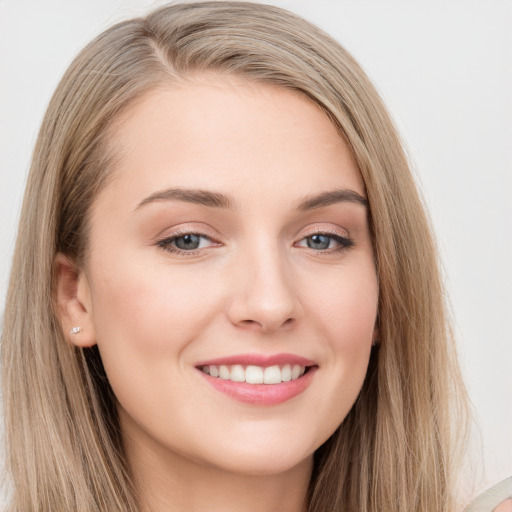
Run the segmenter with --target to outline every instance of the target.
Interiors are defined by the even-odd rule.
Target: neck
[[[311,475],[313,459],[310,457],[284,472],[263,474],[240,474],[200,462],[191,460],[174,452],[164,452],[161,447],[153,447],[149,444],[126,439],[125,445],[135,487],[139,490],[141,512],[215,512],[262,512],[307,512],[307,492]]]

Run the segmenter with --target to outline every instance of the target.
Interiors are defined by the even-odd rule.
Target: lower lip
[[[303,392],[308,387],[312,380],[318,367],[309,367],[308,371],[302,376],[294,380],[277,384],[250,384],[243,382],[236,382],[229,380],[212,377],[198,369],[204,379],[214,388],[219,391],[240,402],[256,405],[268,406],[280,404],[287,401]]]

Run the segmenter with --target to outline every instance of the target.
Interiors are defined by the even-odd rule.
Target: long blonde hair
[[[374,252],[379,281],[379,345],[373,349],[367,376],[358,399],[340,427],[316,453],[308,499],[310,512],[340,511],[349,512],[453,512],[456,508],[452,493],[458,453],[462,448],[466,423],[466,399],[448,323],[433,237],[398,135],[374,87],[354,59],[332,38],[302,19],[277,7],[241,2],[208,2],[172,5],[158,9],[146,17],[123,22],[102,33],[81,52],[65,74],[50,103],[36,145],[25,196],[7,300],[1,350],[7,448],[7,467],[12,483],[11,512],[42,512],[60,510],[137,512],[137,496],[125,462],[114,397],[96,349],[79,349],[66,343],[53,311],[53,260],[59,250],[81,263],[87,255],[87,217],[92,202],[108,179],[115,157],[108,135],[120,113],[148,91],[201,71],[232,74],[253,82],[268,83],[301,91],[322,108],[351,148],[365,183],[370,207]]]

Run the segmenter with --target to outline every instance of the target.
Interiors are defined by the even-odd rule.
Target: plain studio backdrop
[[[463,368],[482,434],[482,453],[475,449],[475,458],[483,457],[481,487],[512,475],[512,171],[512,2],[508,0],[394,0],[268,0],[272,4],[289,9],[316,23],[343,44],[360,62],[377,87],[391,111],[404,140],[436,230]],[[0,0],[0,313],[4,308],[6,290],[22,196],[31,154],[44,111],[52,93],[71,60],[89,40],[115,22],[144,13],[164,2],[144,0]]]

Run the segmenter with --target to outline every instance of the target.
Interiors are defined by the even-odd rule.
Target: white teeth
[[[303,367],[302,367],[298,365],[294,365],[292,368],[291,373],[291,379],[294,380],[298,378],[302,373],[300,372],[303,372]]]
[[[230,377],[230,371],[228,367],[224,365],[221,365],[219,368],[219,376],[221,379],[228,380]]]
[[[264,369],[263,376],[263,382],[266,384],[277,384],[281,382],[282,382],[281,373],[279,366],[271,366],[273,367],[268,367]]]
[[[230,380],[232,381],[239,382],[244,382],[245,380],[245,373],[243,367],[240,365],[233,365],[231,368],[230,376]]]
[[[292,378],[292,373],[291,366],[289,365],[285,365],[281,370],[281,378],[283,382],[290,381]]]
[[[305,373],[306,367],[298,365],[292,365],[288,364],[281,366],[276,365],[268,367],[264,367],[248,365],[245,369],[243,365],[236,364],[231,366],[225,365],[218,366],[214,365],[204,366],[200,369],[205,373],[213,377],[236,382],[245,382],[251,384],[277,384],[294,380],[300,377]]]
[[[253,384],[259,384],[263,383],[263,369],[262,367],[254,366],[247,366],[245,373],[246,373],[245,381],[248,383]]]

